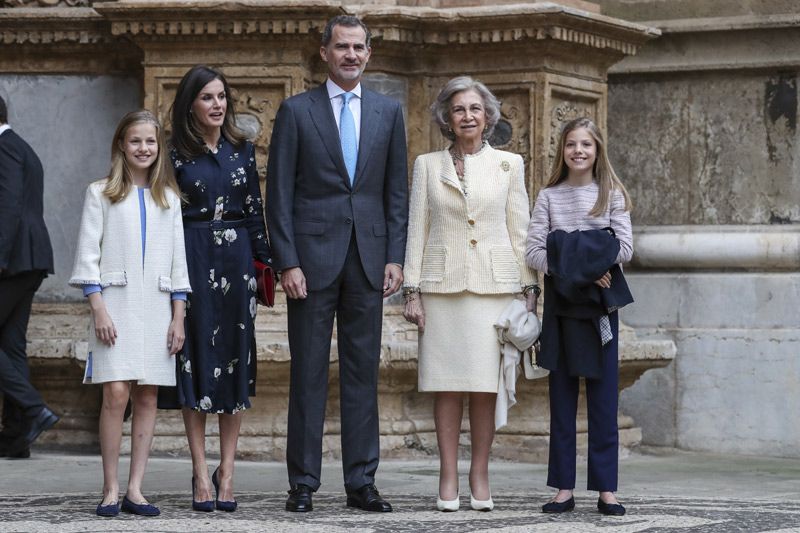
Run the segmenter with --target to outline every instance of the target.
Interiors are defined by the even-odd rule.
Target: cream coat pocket
[[[111,271],[109,272],[105,272],[100,274],[100,284],[103,289],[110,286],[123,286],[127,285],[127,277],[125,271]]]
[[[420,281],[437,282],[442,281],[444,277],[447,252],[446,247],[442,246],[427,246],[424,251],[421,270]]]
[[[490,250],[493,278],[495,282],[520,282],[520,274],[519,265],[513,250],[509,247],[501,246],[503,247],[494,247]]]

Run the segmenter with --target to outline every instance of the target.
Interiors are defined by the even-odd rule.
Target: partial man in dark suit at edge
[[[53,273],[53,254],[43,215],[43,169],[39,159],[31,147],[11,129],[8,123],[6,102],[0,97],[0,390],[3,394],[2,432],[0,432],[0,456],[11,458],[26,458],[30,456],[29,446],[41,433],[55,424],[59,419],[45,404],[41,396],[31,383],[26,351],[26,334],[34,294],[48,273]]]
[[[332,18],[324,29],[320,53],[330,72],[325,84],[283,101],[273,127],[267,174],[268,226],[275,262],[288,303],[288,325],[291,365],[287,450],[287,464],[290,488],[286,509],[295,512],[312,511],[312,495],[320,486],[322,440],[328,380],[329,355],[334,317],[337,321],[341,408],[341,447],[347,505],[369,511],[390,512],[393,507],[379,495],[374,483],[380,453],[377,394],[383,300],[401,287],[408,214],[407,157],[403,115],[400,103],[362,87],[361,78],[370,56],[370,36],[367,27],[356,17],[343,15]]]

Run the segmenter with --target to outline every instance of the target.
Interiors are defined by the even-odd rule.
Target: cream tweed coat
[[[115,345],[110,347],[97,340],[92,319],[88,338],[91,374],[84,377],[84,383],[136,380],[139,384],[174,386],[176,381],[174,356],[168,355],[167,332],[172,317],[170,292],[191,292],[186,263],[180,200],[172,191],[166,190],[169,209],[158,207],[147,189],[144,193],[146,212],[146,253],[143,262],[139,202],[138,194],[135,188],[122,200],[113,205],[102,192],[107,180],[100,180],[89,185],[87,189],[73,271],[69,284],[78,288],[89,283],[103,286],[102,296],[118,334]]]
[[[529,206],[524,177],[524,164],[521,156],[486,146],[480,152],[465,159],[466,190],[462,190],[449,152],[445,150],[419,156],[414,165],[407,244],[404,269],[405,287],[419,287],[422,293],[453,293],[467,291],[477,294],[519,293],[522,286],[534,283],[536,274],[525,263],[524,256],[529,218]]]

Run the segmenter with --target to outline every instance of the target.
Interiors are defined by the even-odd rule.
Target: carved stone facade
[[[264,169],[272,123],[280,101],[323,81],[326,73],[318,52],[321,31],[329,17],[346,11],[361,16],[373,31],[373,53],[364,83],[400,99],[406,114],[410,164],[417,155],[444,147],[444,140],[430,120],[428,106],[447,79],[466,73],[486,83],[502,101],[502,122],[492,140],[500,147],[524,156],[531,202],[547,176],[560,124],[580,114],[588,114],[605,128],[607,109],[606,71],[659,33],[654,29],[601,15],[595,4],[578,0],[485,6],[456,1],[459,8],[386,4],[370,5],[303,0],[281,4],[266,0],[218,1],[122,0],[115,2],[93,2],[90,7],[64,7],[87,2],[66,2],[54,7],[0,9],[0,36],[5,44],[0,66],[0,91],[5,73],[39,76],[48,74],[132,77],[141,81],[142,105],[166,119],[178,81],[190,66],[201,62],[223,68],[233,89],[240,125],[256,142],[259,166]],[[57,253],[57,276],[46,283],[41,294],[67,303],[39,303],[31,324],[31,353],[37,381],[49,401],[63,410],[65,420],[43,438],[64,445],[94,443],[94,422],[99,404],[98,389],[79,385],[85,350],[86,312],[75,291],[67,292],[64,285],[72,254]],[[399,306],[390,302],[385,311],[380,397],[384,456],[406,456],[436,452],[430,395],[416,394],[416,332],[401,319]],[[278,459],[283,457],[288,391],[288,361],[283,304],[272,310],[261,309],[257,324],[259,369],[258,396],[243,429],[242,453]],[[509,426],[498,436],[496,456],[539,461],[545,457],[548,434],[545,382],[520,382],[520,406],[512,410]],[[621,387],[627,387],[648,368],[663,366],[675,355],[672,342],[638,340],[632,330],[623,329]],[[71,191],[48,205],[48,227],[66,227],[62,240],[68,244],[78,230],[74,215],[65,225],[58,210],[66,204],[78,209],[87,176],[75,176]],[[161,416],[155,447],[163,451],[186,451],[181,419],[174,413]],[[326,443],[329,455],[338,454],[337,404],[334,368]],[[620,417],[623,447],[638,444],[641,434],[629,417]],[[57,167],[47,150],[42,150],[46,169]],[[578,426],[585,441],[586,421],[582,413]]]

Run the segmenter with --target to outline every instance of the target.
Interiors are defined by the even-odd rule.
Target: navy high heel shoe
[[[232,501],[221,501],[218,496],[219,492],[219,487],[218,474],[219,466],[214,472],[211,479],[215,489],[216,497],[215,504],[216,502],[216,509],[227,512],[232,512],[236,511],[238,505],[236,500]]]
[[[195,489],[195,479],[193,475],[192,480],[192,509],[196,511],[205,512],[210,512],[214,511],[214,500],[202,501],[197,501],[194,499]]]

